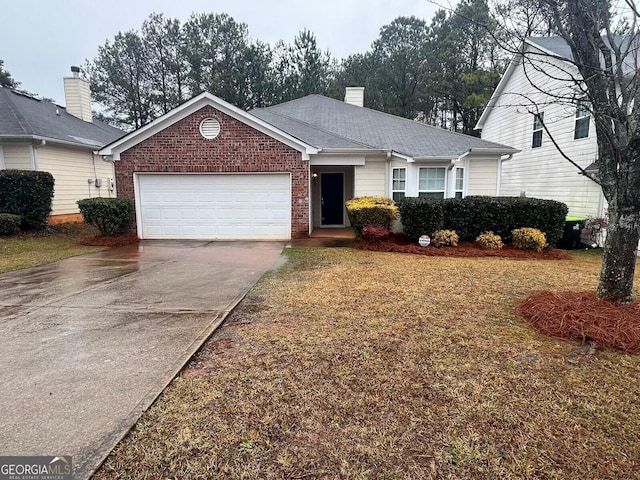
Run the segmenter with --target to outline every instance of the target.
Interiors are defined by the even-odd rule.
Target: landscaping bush
[[[51,212],[54,192],[54,180],[52,175],[47,172],[22,170],[0,170],[0,211],[17,215],[21,218],[21,228],[26,229],[40,229],[46,227],[48,217]]]
[[[436,247],[448,246],[452,246],[454,247],[458,245],[459,238],[456,232],[451,230],[440,230],[435,232],[431,240],[431,244]]]
[[[566,204],[556,201],[531,198],[511,197],[491,197],[471,196],[460,199],[451,199],[439,200],[419,198],[405,198],[399,204],[400,215],[405,234],[409,240],[416,241],[423,234],[433,235],[435,231],[442,229],[455,231],[461,240],[472,241],[484,232],[492,231],[502,239],[509,240],[513,229],[524,227],[537,228],[545,233],[550,244],[554,246],[563,235],[565,218],[568,210]]]
[[[493,232],[489,231],[481,234],[475,239],[475,243],[479,245],[482,249],[493,249],[495,250],[503,248],[503,243],[501,237]]]
[[[389,231],[386,227],[374,226],[370,225],[363,228],[361,233],[362,239],[368,242],[372,243],[376,243],[381,242],[385,240],[389,237]]]
[[[352,227],[355,231],[357,236],[361,238],[362,229],[367,226],[372,226],[383,227],[390,230],[398,215],[398,208],[393,200],[385,197],[357,197],[346,202],[347,213]]]
[[[412,241],[417,241],[421,235],[427,235],[432,236],[437,231],[442,229],[444,217],[443,215],[442,200],[423,198],[408,197],[401,200],[398,205],[399,210],[404,233],[407,238]]]
[[[91,198],[80,200],[77,203],[80,211],[83,216],[85,222],[98,228],[101,234],[105,236],[109,236],[126,231],[131,224],[133,217],[133,202],[126,198]]]
[[[20,231],[21,220],[20,216],[8,213],[0,213],[0,235],[14,235]]]
[[[534,250],[540,252],[544,250],[548,245],[545,234],[538,229],[532,228],[520,228],[512,231],[513,245],[516,248],[526,250]]]

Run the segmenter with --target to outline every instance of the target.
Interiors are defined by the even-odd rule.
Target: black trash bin
[[[586,221],[584,218],[568,217],[565,223],[563,236],[557,246],[564,249],[574,249],[581,248],[582,244],[581,239],[581,233],[585,225]]]

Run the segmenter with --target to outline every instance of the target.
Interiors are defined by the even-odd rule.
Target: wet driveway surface
[[[55,263],[0,275],[0,323],[2,343],[0,350],[0,455],[72,455],[76,479],[88,478],[103,459],[229,312],[264,273],[281,262],[282,243],[270,242],[143,242],[137,245],[69,259]]]

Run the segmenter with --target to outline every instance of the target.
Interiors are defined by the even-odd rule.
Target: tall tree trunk
[[[640,212],[630,208],[626,209],[613,205],[609,205],[609,225],[603,255],[603,261],[597,293],[598,298],[620,303],[629,303],[632,299],[633,283],[637,257],[637,249],[640,236]]]

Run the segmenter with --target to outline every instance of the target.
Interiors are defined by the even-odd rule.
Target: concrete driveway
[[[114,446],[150,405],[203,342],[264,273],[280,262],[283,244],[267,242],[143,242],[137,245],[64,260],[56,263],[0,275],[0,322],[2,345],[0,352],[0,455],[72,455],[76,479],[88,478]]]

